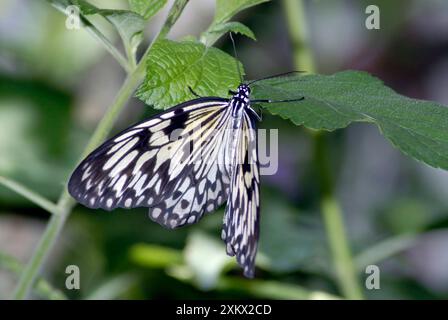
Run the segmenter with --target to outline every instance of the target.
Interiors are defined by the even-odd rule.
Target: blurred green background
[[[340,295],[334,278],[335,274],[319,209],[320,198],[313,158],[312,139],[308,132],[276,117],[264,114],[261,128],[279,128],[279,169],[276,175],[262,177],[262,214],[260,247],[255,280],[244,279],[234,261],[226,255],[220,236],[223,209],[205,217],[197,225],[170,231],[148,220],[146,209],[116,210],[110,213],[77,206],[71,215],[42,273],[45,282],[32,295],[37,299],[64,295],[76,299],[99,298],[125,299],[178,298],[329,298]],[[17,181],[55,201],[98,121],[111,103],[125,76],[119,65],[83,30],[65,29],[65,17],[45,1],[2,0],[0,4],[0,175]],[[354,125],[330,134],[332,168],[351,246],[359,273],[359,281],[364,289],[366,265],[377,264],[381,271],[381,290],[363,290],[367,298],[419,299],[448,298],[448,174],[407,158],[389,144],[372,125]],[[347,0],[327,1],[305,1],[313,51],[319,72],[327,74],[346,69],[365,70],[380,78],[397,92],[411,97],[432,100],[448,105],[448,4],[443,0],[351,1]],[[241,37],[236,38],[238,55],[251,79],[295,69],[282,2],[276,0],[242,12],[237,18],[255,32],[258,42]],[[0,185],[0,299],[10,296],[17,279],[18,262],[26,263],[43,231],[50,215]],[[188,6],[170,34],[170,38],[178,39],[190,34],[199,35],[213,19],[214,0],[193,0]],[[134,97],[120,118],[114,133],[156,112]],[[381,30],[367,30],[364,25],[366,5],[374,3],[381,7]],[[81,271],[81,290],[66,290],[66,265],[78,265]],[[163,9],[145,31],[146,43],[153,37],[166,13]],[[91,1],[101,7],[126,8],[126,0]],[[217,45],[229,53],[233,49],[225,36]]]

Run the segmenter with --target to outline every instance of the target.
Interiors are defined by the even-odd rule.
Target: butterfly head
[[[249,99],[249,98],[251,91],[250,87],[246,84],[240,84],[237,89],[237,95],[243,98]]]
[[[244,109],[249,106],[250,102],[250,89],[248,85],[244,84],[240,84],[238,87],[236,92],[233,92],[234,95],[230,101],[230,103],[232,110],[232,117],[236,118],[241,119],[243,115]]]

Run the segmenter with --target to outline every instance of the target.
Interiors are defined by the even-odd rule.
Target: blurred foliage
[[[67,297],[60,291],[52,287],[53,286],[43,279],[37,279],[36,283],[34,287],[34,292],[37,296],[45,299],[56,300],[63,300]],[[11,273],[15,276],[18,277],[23,270],[22,264],[13,257],[2,253],[0,253],[0,269],[5,270]],[[11,297],[5,296],[0,295],[0,298],[7,299]]]
[[[129,0],[130,9],[144,17],[144,18],[148,20],[158,12],[167,2],[167,0]]]
[[[244,279],[234,261],[225,256],[223,244],[219,238],[223,212],[218,211],[203,218],[197,225],[172,231],[164,229],[148,220],[146,210],[117,210],[112,213],[77,207],[70,218],[43,275],[46,282],[39,281],[33,298],[65,297],[78,299],[219,298],[332,299],[339,297],[317,204],[319,197],[313,162],[310,137],[307,132],[277,117],[264,114],[261,126],[265,128],[280,128],[280,145],[279,172],[274,176],[263,177],[261,241],[255,281]],[[106,54],[85,31],[71,31],[64,28],[65,17],[43,1],[26,1],[7,0],[0,5],[0,175],[16,180],[54,200],[76,162],[89,134],[81,121],[96,121],[95,112],[109,104],[116,88],[111,85],[107,93],[98,92],[97,85],[112,84],[109,71],[121,72],[111,59],[102,59]],[[442,272],[433,272],[435,266],[444,265],[447,255],[432,242],[436,233],[446,233],[448,225],[446,197],[436,197],[448,187],[448,177],[439,170],[431,169],[405,158],[385,143],[378,133],[367,126],[354,126],[330,135],[331,158],[351,240],[359,264],[361,284],[365,278],[363,267],[369,262],[381,266],[381,290],[364,290],[368,298],[419,299],[448,297],[448,281]],[[366,70],[382,79],[398,93],[429,100],[428,78],[441,69],[448,53],[443,21],[447,21],[448,5],[440,1],[390,1],[340,1],[306,1],[309,12],[314,50],[321,71],[331,72],[347,68]],[[238,53],[251,79],[292,69],[291,51],[279,1],[272,1],[240,13],[237,18],[257,34],[258,42],[242,37],[236,37]],[[19,256],[25,242],[18,226],[34,227],[29,218],[38,217],[45,222],[42,211],[8,190],[0,186],[0,251]],[[363,28],[364,9],[366,4],[377,3],[381,8],[382,30],[369,32]],[[75,264],[81,268],[81,291],[65,290],[65,266]],[[151,109],[137,104],[135,99],[126,113],[126,123],[121,123],[116,129],[154,113]],[[6,259],[1,255],[0,264],[10,278],[16,279],[15,271],[23,267],[16,257]],[[19,224],[8,224],[4,217],[5,207],[21,219]],[[431,85],[431,89],[446,92],[443,80]],[[229,40],[217,43],[225,51],[231,53]],[[429,243],[423,251],[414,249],[423,239]],[[98,7],[108,7],[108,1],[91,1]],[[133,9],[142,14],[144,9],[133,0]],[[193,25],[197,19],[197,13],[185,17]],[[127,1],[117,1],[117,6],[127,8]],[[438,258],[424,258],[431,252]],[[207,12],[208,17],[213,21],[213,12]],[[0,292],[2,298],[11,292]]]
[[[65,92],[61,91],[39,81],[14,78],[5,75],[0,77],[0,125],[4,133],[0,139],[0,174],[21,182],[25,182],[32,189],[38,189],[46,196],[55,197],[59,192],[68,172],[67,161],[71,155],[67,147],[70,143],[69,135],[70,123],[70,111],[71,97]],[[3,202],[17,202],[21,198],[2,188],[0,194]]]

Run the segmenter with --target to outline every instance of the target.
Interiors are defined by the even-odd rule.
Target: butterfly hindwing
[[[218,132],[226,132],[220,128],[225,125],[228,116],[227,99],[215,98],[200,98],[177,106],[149,119],[132,126],[104,143],[87,157],[77,168],[72,175],[69,182],[69,192],[79,202],[91,208],[99,208],[110,210],[117,208],[150,207],[150,217],[164,226],[172,228],[197,221],[204,213],[210,212],[227,200],[230,179],[225,167],[217,165],[214,157],[218,157],[224,137]]]
[[[242,128],[240,133],[236,151],[236,162],[230,186],[229,198],[225,213],[222,237],[226,244],[227,254],[231,256],[235,255],[238,263],[243,267],[245,276],[250,277],[254,277],[255,259],[257,250],[259,234],[259,214],[260,210],[259,201],[259,166],[256,133],[255,130],[255,121],[249,113],[245,113],[243,119]]]

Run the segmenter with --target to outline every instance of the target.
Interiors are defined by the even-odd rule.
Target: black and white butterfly
[[[260,177],[256,131],[256,122],[261,119],[251,107],[250,88],[248,84],[241,84],[231,98],[209,97],[198,98],[175,106],[151,118],[133,125],[105,142],[84,159],[75,170],[69,181],[68,190],[77,201],[90,208],[100,208],[104,209],[149,207],[149,217],[163,226],[171,229],[195,223],[206,213],[212,212],[227,202],[223,221],[222,238],[225,242],[227,254],[236,257],[237,261],[243,268],[245,277],[253,277],[259,234],[260,204]],[[266,100],[255,102],[271,102]]]

